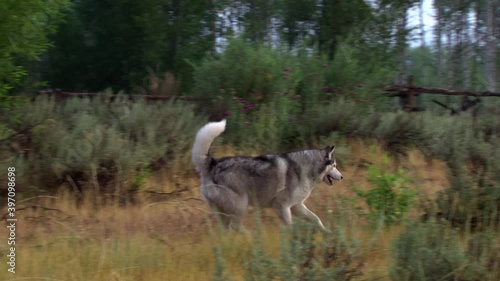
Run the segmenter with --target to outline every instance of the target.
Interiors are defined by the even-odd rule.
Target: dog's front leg
[[[326,228],[323,224],[320,218],[306,207],[303,202],[301,203],[296,205],[291,208],[293,209],[291,209],[294,214],[304,218],[319,225],[323,231],[330,233],[332,232]]]

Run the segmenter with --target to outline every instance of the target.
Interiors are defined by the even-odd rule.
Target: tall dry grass
[[[251,234],[218,234],[214,220],[205,204],[198,199],[197,178],[183,179],[192,190],[183,197],[160,201],[148,194],[138,196],[135,204],[96,206],[95,197],[89,193],[79,206],[74,205],[74,196],[67,191],[51,196],[42,196],[22,199],[21,206],[31,207],[19,211],[16,275],[11,274],[4,270],[0,271],[0,280],[212,280],[215,265],[214,246],[220,249],[230,280],[245,280],[245,265],[251,252],[255,236],[251,230],[255,227],[251,211],[245,222]],[[308,202],[309,207],[321,216],[329,228],[341,233],[363,264],[363,276],[356,280],[389,280],[390,252],[391,241],[400,234],[401,227],[375,228],[366,222],[362,215],[362,205],[354,199],[354,193],[349,189],[353,185],[369,188],[364,177],[366,170],[362,164],[366,162],[377,164],[385,153],[380,146],[358,141],[343,144],[350,148],[345,153],[352,157],[339,159],[340,168],[347,179],[331,188],[322,185],[317,188]],[[411,172],[423,179],[419,184],[424,192],[432,193],[436,182],[444,183],[446,174],[440,163],[428,163],[424,156],[413,150],[405,164],[413,168]],[[262,216],[262,243],[265,250],[271,257],[279,257],[282,228],[273,212],[263,211]],[[149,187],[156,186],[168,191],[176,188],[171,181],[173,175],[153,174],[148,183]],[[222,148],[220,152],[232,154],[232,149]]]

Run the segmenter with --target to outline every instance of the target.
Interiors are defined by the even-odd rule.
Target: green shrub
[[[231,115],[228,119],[228,126],[223,138],[230,143],[244,149],[255,150],[262,150],[269,152],[284,151],[290,149],[298,149],[308,147],[318,143],[319,139],[335,134],[342,136],[356,135],[359,121],[368,119],[370,109],[363,105],[350,100],[346,100],[342,98],[336,99],[331,102],[309,107],[303,109],[298,100],[283,96],[277,96],[272,101],[258,105],[253,110],[244,109],[245,105],[238,102],[231,103],[230,111]]]
[[[289,227],[284,227],[281,232],[279,256],[274,256],[268,252],[263,242],[262,224],[257,221],[252,238],[251,249],[244,265],[245,273],[245,280],[261,281],[282,280],[309,280],[313,281],[330,280],[351,280],[362,275],[363,263],[359,254],[358,244],[348,241],[344,235],[344,231],[339,226],[334,234],[325,235],[322,239],[316,239],[317,226],[299,220]],[[215,277],[219,280],[227,280],[225,269],[225,262],[221,255],[220,246],[215,245],[214,252],[216,259]]]
[[[299,143],[303,138],[295,133],[302,126],[293,119],[298,113],[298,106],[295,100],[291,100],[284,96],[279,96],[269,102],[258,105],[251,109],[247,108],[247,104],[238,101],[232,102],[229,111],[231,115],[228,119],[228,123],[226,131],[224,135],[224,140],[242,149],[246,149],[250,151],[263,150],[270,152],[287,149]],[[295,139],[291,135],[296,137]]]
[[[478,186],[472,179],[467,180],[459,177],[450,177],[452,186],[438,194],[435,203],[436,206],[428,207],[427,214],[434,214],[438,217],[445,220],[448,224],[454,227],[469,231],[470,230],[475,231],[479,230],[484,231],[488,229],[494,229],[500,227],[500,186],[498,182],[490,181],[482,186]]]
[[[298,62],[291,57],[283,52],[275,51],[270,48],[259,45],[250,45],[246,44],[240,40],[232,40],[223,53],[218,58],[205,60],[201,65],[196,68],[194,75],[195,85],[193,93],[198,96],[214,98],[220,96],[226,99],[231,98],[235,96],[246,99],[254,103],[261,100],[266,101],[270,100],[275,94],[285,92],[288,86],[293,86],[297,73]]]
[[[488,234],[478,234],[471,237],[467,243],[462,243],[461,239],[457,232],[451,228],[434,222],[430,222],[425,224],[409,223],[401,234],[395,241],[391,252],[393,263],[390,270],[392,280],[402,280],[406,281],[419,280],[438,280],[493,281],[500,276],[500,269],[498,265],[498,245],[495,245],[494,233]]]
[[[421,117],[415,114],[409,114],[405,112],[399,111],[397,112],[388,112],[382,115],[379,123],[375,130],[376,138],[382,140],[386,145],[389,151],[397,155],[404,154],[409,147],[423,143],[424,139],[424,124]]]
[[[382,217],[385,222],[390,223],[396,222],[401,220],[407,212],[409,212],[414,199],[417,194],[415,190],[409,187],[410,180],[405,171],[406,170],[400,169],[395,173],[383,171],[384,167],[378,168],[374,165],[370,165],[368,172],[368,181],[373,187],[372,189],[365,191],[355,187],[356,194],[364,199],[368,205],[369,211],[368,217],[374,220],[378,220]],[[387,165],[389,160],[387,159]]]
[[[144,165],[142,168],[138,168],[135,175],[132,183],[131,190],[135,191],[136,190],[140,190],[145,187],[146,184],[148,180],[151,176],[152,175],[151,170],[148,165]]]
[[[360,239],[367,239],[356,230],[362,225],[364,220],[357,214],[357,210],[353,207],[349,207],[351,203],[338,198],[330,198],[345,207],[340,207],[337,212],[331,214],[326,225],[334,225],[331,233],[321,232],[316,224],[296,218],[291,226],[282,226],[278,237],[271,237],[276,234],[263,224],[260,217],[261,213],[259,209],[254,210],[254,222],[251,233],[245,233],[245,238],[250,240],[248,244],[237,250],[241,254],[242,262],[246,280],[309,280],[313,281],[330,280],[354,280],[363,275],[364,268],[363,255],[372,250],[374,243],[362,243]],[[214,240],[214,253],[216,257],[216,268],[217,276],[226,276],[225,266],[226,262],[222,257],[220,249],[224,247],[223,240]],[[273,243],[278,238],[279,250],[275,252],[268,248],[269,236]],[[369,241],[377,241],[381,227],[375,231]],[[228,237],[228,233],[222,233],[224,237]]]
[[[283,95],[293,99],[298,99],[303,110],[309,107],[316,107],[329,102],[337,97],[342,97],[360,102],[377,100],[381,98],[379,83],[388,77],[387,69],[376,68],[367,72],[365,64],[345,55],[344,48],[340,48],[334,60],[330,61],[324,56],[318,55],[315,51],[300,49],[293,54],[287,51],[267,46],[246,43],[239,39],[231,40],[222,54],[215,58],[207,59],[197,66],[194,75],[195,84],[192,95],[205,97],[209,100],[230,100],[234,98],[241,98],[253,104],[259,104],[271,101],[277,96]]]
[[[397,65],[394,61],[390,61],[380,56],[373,56],[371,51],[367,52],[359,47],[359,43],[350,40],[346,40],[338,45],[334,58],[330,63],[325,76],[328,85],[333,87],[336,91],[335,93],[341,93],[345,98],[349,98],[366,103],[370,103],[384,110],[393,105],[388,98],[382,95],[383,91],[380,85],[384,83],[390,83],[396,73]]]

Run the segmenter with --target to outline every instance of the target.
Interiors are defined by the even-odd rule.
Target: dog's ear
[[[329,159],[333,158],[332,157],[332,155],[335,149],[335,146],[327,146],[325,149],[327,156],[325,156]]]

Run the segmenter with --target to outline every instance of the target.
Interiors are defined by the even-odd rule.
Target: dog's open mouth
[[[332,186],[333,184],[334,178],[332,176],[328,175],[327,174],[324,178],[324,180],[328,185]]]

